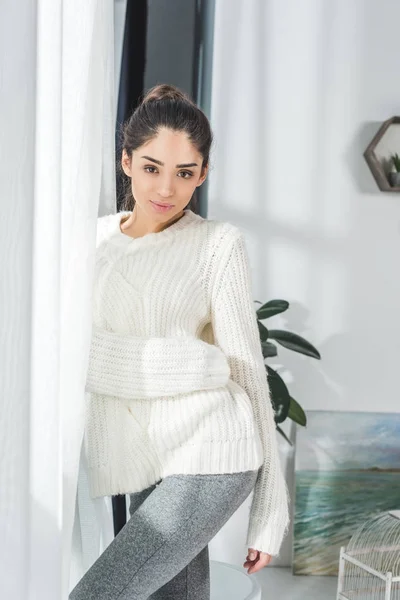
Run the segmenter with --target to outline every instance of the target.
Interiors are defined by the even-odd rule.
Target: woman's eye
[[[179,176],[186,175],[183,177],[180,178],[189,179],[193,174],[189,171],[182,171],[178,174]],[[152,174],[156,168],[152,166],[148,166],[144,167],[144,169],[145,171],[150,173]],[[148,171],[148,169],[153,169],[152,171]]]

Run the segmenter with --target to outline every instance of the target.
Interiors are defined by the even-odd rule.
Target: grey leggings
[[[130,519],[93,565],[88,570],[69,595],[70,600],[210,600],[210,578],[208,544],[249,495],[255,485],[258,470],[227,474],[170,475],[145,490],[130,495]]]

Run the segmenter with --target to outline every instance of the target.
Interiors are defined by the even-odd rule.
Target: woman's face
[[[124,149],[122,156],[122,166],[125,172],[131,179],[132,193],[136,202],[136,207],[150,219],[161,223],[173,219],[186,208],[196,188],[202,184],[207,175],[208,167],[201,174],[202,156],[197,151],[184,132],[176,132],[163,127],[154,139],[141,146],[133,152],[131,160]],[[170,209],[159,211],[154,204],[171,205]]]

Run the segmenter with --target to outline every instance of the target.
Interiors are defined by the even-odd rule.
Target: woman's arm
[[[216,345],[224,352],[227,357],[231,372],[231,377],[248,395],[252,404],[264,451],[264,463],[261,468],[255,485],[251,508],[246,542],[248,546],[273,555],[277,555],[289,523],[287,486],[281,470],[276,437],[276,429],[259,334],[255,309],[252,297],[252,283],[248,255],[243,234],[237,227],[226,235],[224,255],[216,266],[211,301],[212,323]]]
[[[86,391],[127,399],[138,398],[148,398],[186,393],[197,390],[224,386],[229,378],[230,370],[225,356],[218,348],[194,337],[163,337],[155,338],[138,337],[116,333],[93,326],[86,385]]]

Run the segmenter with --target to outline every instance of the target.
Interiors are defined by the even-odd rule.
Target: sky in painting
[[[377,467],[383,469],[400,469],[400,414],[392,413],[371,413],[328,411],[307,411],[307,427],[297,427],[296,453],[296,470],[314,470],[318,471],[329,470],[366,469]]]

